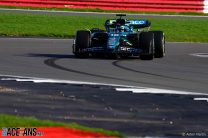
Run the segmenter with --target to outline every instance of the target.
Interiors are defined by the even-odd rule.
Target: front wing
[[[110,53],[115,54],[131,54],[136,56],[137,55],[141,54],[141,53],[144,51],[138,48],[128,47],[122,46],[115,49],[113,49],[102,47],[97,47],[85,48],[80,51],[80,52],[85,53],[97,53],[112,54]]]

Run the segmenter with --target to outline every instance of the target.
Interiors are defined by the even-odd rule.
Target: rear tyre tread
[[[154,34],[151,32],[142,32],[140,35],[139,41],[139,45],[142,50],[144,50],[144,52],[140,55],[140,59],[143,60],[152,60],[154,57]]]
[[[161,58],[165,56],[165,37],[163,32],[161,31],[152,31],[150,32],[154,33],[154,37],[155,49],[155,55],[154,53],[155,58]]]

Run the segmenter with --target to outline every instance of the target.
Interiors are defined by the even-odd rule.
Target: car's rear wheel
[[[165,37],[163,32],[161,31],[152,31],[150,32],[154,33],[154,38],[155,50],[154,57],[157,58],[161,58],[165,56]]]
[[[152,60],[154,57],[154,34],[151,32],[143,32],[140,34],[139,41],[139,46],[143,51],[140,56],[140,59],[145,60]]]
[[[85,51],[83,51],[83,49],[91,47],[90,46],[90,31],[89,31],[79,30],[81,31],[77,31],[75,42],[74,52],[75,56],[81,58],[85,58],[89,56],[89,54]]]

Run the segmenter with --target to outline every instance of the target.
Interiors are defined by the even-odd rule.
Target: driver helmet
[[[124,32],[125,30],[125,26],[120,26],[119,29],[120,32]]]

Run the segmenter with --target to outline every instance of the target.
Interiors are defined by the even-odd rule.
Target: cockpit
[[[126,25],[126,20],[124,19],[117,19],[115,20],[107,20],[105,24],[106,30],[109,32],[129,32],[131,30],[129,26],[128,25],[127,23]]]

